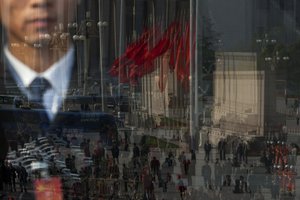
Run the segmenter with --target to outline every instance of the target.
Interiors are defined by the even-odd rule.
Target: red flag
[[[130,84],[132,85],[136,85],[138,81],[138,72],[137,74],[138,69],[137,68],[138,66],[133,64],[133,66],[132,64],[129,68],[129,72]]]
[[[148,35],[148,36],[145,42],[146,43],[142,50],[134,59],[135,64],[138,65],[142,65],[147,62],[149,62],[153,60],[151,57],[151,50],[149,49],[153,49],[152,44],[156,42],[156,38],[159,38],[161,34],[160,27],[157,25],[152,29]]]
[[[36,180],[34,184],[35,186],[35,195],[37,200],[55,199],[56,200],[63,200],[63,195],[61,187],[61,182],[59,178],[51,178],[47,179],[44,179]]]
[[[144,30],[144,31],[139,39],[135,42],[129,45],[125,51],[125,53],[118,58],[114,60],[114,61],[110,70],[109,69],[109,74],[112,76],[120,76],[120,82],[124,83],[127,82],[128,82],[127,71],[127,66],[131,64],[133,61],[145,47],[147,44],[146,42],[149,36],[150,32],[150,30]]]
[[[160,56],[166,52],[169,48],[170,44],[169,38],[165,37],[163,37],[154,48],[150,51],[148,59],[151,60],[153,60],[159,56]]]
[[[184,39],[182,35],[179,40],[179,42],[176,53],[176,55],[175,70],[177,77],[177,78],[181,83],[183,80],[185,75],[184,68],[184,58],[183,45]]]
[[[123,55],[119,58],[115,59],[113,63],[111,68],[108,73],[112,76],[118,76],[119,74],[119,68],[121,68],[125,66],[127,63],[128,65],[128,60],[126,59],[126,55]]]
[[[147,74],[152,73],[154,71],[155,71],[156,68],[153,61],[149,61],[145,62],[142,66],[141,65],[138,71],[138,77],[140,78]]]
[[[173,22],[166,30],[163,35],[161,39],[159,41],[151,50],[147,56],[146,60],[149,61],[151,61],[164,54],[168,50],[170,49],[172,42],[172,36],[175,31],[177,23]]]
[[[127,68],[126,67],[122,67],[121,69],[120,67],[120,73],[119,78],[120,78],[119,82],[122,83],[128,83],[129,81],[129,79],[127,73]]]
[[[144,64],[146,62],[150,62],[162,55],[169,49],[172,43],[172,38],[171,38],[174,33],[177,26],[177,23],[173,22],[167,29],[161,38],[155,46],[150,50],[149,51],[151,42],[148,42],[148,50],[146,47],[144,50],[141,54],[141,55],[136,58],[138,59],[135,59],[135,64],[140,65]],[[156,30],[155,31],[156,35],[160,35],[159,30],[160,29]],[[153,36],[151,39],[149,36],[149,40],[153,40]]]

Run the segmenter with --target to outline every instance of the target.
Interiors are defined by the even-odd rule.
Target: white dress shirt
[[[72,68],[74,64],[75,52],[73,47],[68,50],[67,54],[58,61],[51,66],[45,71],[41,73],[38,73],[23,63],[10,53],[7,47],[5,47],[4,52],[10,64],[10,68],[11,66],[15,72],[13,75],[21,91],[26,94],[29,99],[31,98],[28,88],[32,81],[37,77],[43,77],[51,84],[51,88],[46,91],[43,97],[43,104],[46,109],[46,111],[50,120],[53,120],[55,116],[60,108],[65,97],[66,97],[72,71]]]

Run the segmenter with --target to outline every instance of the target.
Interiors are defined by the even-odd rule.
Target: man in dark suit
[[[77,89],[78,77],[75,59],[75,47],[69,34],[67,33],[68,23],[74,20],[76,11],[80,0],[0,0],[0,7],[1,21],[5,34],[5,41],[1,41],[3,44],[3,55],[0,60],[0,95],[24,97],[29,105],[33,106],[44,112],[39,112],[38,120],[34,114],[33,120],[37,120],[40,125],[40,132],[43,132],[45,126],[55,122],[57,115],[61,108],[70,90]],[[17,138],[17,133],[9,129],[17,124],[24,125],[24,122],[20,121],[20,117],[6,111],[0,107],[0,162],[3,162],[7,154],[9,145],[9,141]],[[23,115],[28,122],[31,115],[27,109],[23,111],[29,115]],[[58,46],[57,39],[61,40]]]

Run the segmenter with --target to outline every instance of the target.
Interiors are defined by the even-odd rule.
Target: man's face
[[[51,34],[63,27],[65,32],[67,24],[73,21],[76,10],[77,2],[80,0],[0,0],[0,6],[1,20],[7,32],[8,39],[10,43],[17,43],[24,42],[28,44],[33,44],[38,42],[42,40],[46,34]]]

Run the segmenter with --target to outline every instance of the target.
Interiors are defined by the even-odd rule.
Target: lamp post
[[[105,21],[103,21],[102,17],[102,10],[101,10],[103,6],[102,5],[102,1],[100,0],[98,1],[99,13],[99,22],[97,23],[99,30],[99,61],[101,84],[100,83],[101,91],[101,108],[103,113],[105,111],[104,104],[104,78],[103,61],[103,36],[102,32],[103,28],[107,26],[109,24]]]
[[[276,80],[279,78],[275,76],[279,74],[278,71],[283,62],[287,62],[290,58],[286,55],[282,55],[279,48],[280,46],[279,42],[275,39],[271,39],[268,34],[264,34],[264,37],[256,40],[256,43],[259,44],[257,51],[260,56],[259,56],[261,63],[261,68],[265,73],[265,80],[264,85],[260,86],[264,88],[264,97],[263,95],[264,103],[264,107],[263,105],[264,113],[265,131],[272,129],[271,127],[275,125],[274,122],[278,124],[278,121],[274,121],[274,115],[276,115]],[[285,68],[280,68],[283,69]]]

